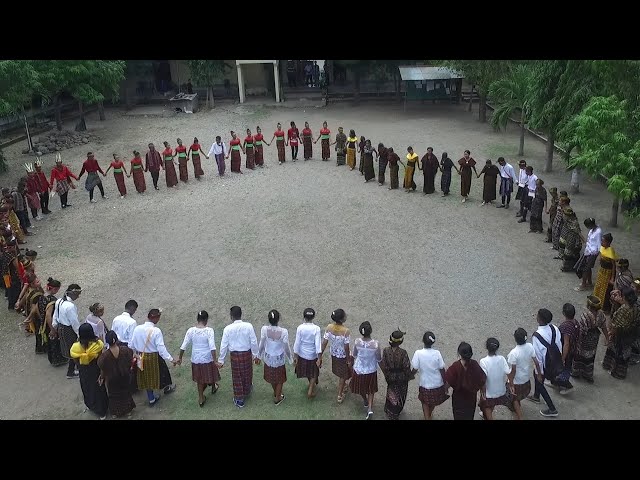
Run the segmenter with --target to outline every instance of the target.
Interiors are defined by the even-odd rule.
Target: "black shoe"
[[[505,205],[504,204],[500,204],[495,207],[497,208],[505,208]]]
[[[519,223],[525,223],[527,221],[526,218],[523,217],[519,219],[518,222]]]
[[[544,409],[546,410],[541,410],[540,413],[542,416],[549,417],[557,417],[558,415],[558,411],[554,409],[553,410],[549,409]]]

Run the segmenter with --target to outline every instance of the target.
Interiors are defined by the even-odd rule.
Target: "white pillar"
[[[238,89],[239,87],[239,99],[240,103],[244,103],[245,101],[245,95],[244,82],[242,72],[242,65],[237,63]]]
[[[278,60],[274,61],[274,75],[275,89],[275,93],[276,103],[280,103],[280,80],[279,75]]]

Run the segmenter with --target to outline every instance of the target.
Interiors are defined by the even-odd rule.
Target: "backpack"
[[[556,329],[552,324],[551,326],[552,334],[551,343],[548,343],[537,331],[533,334],[546,348],[546,352],[544,362],[544,377],[554,381],[564,370],[564,364],[562,358],[562,354],[555,343],[556,337]]]

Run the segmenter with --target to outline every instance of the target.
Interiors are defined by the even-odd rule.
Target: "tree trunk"
[[[208,86],[207,93],[207,97],[208,99],[207,104],[209,109],[213,109],[214,107],[214,97],[213,90],[212,86]]]
[[[106,120],[103,101],[99,101],[97,105],[98,106],[99,118],[100,121],[104,121]]]
[[[78,103],[80,119],[78,123],[75,128],[75,131],[86,131],[87,127],[86,128],[86,123],[84,115],[83,105],[82,101],[78,101]]]
[[[545,165],[544,172],[548,173],[552,172],[554,151],[555,143],[555,133],[553,130],[549,130],[548,139],[546,149],[546,160]]]
[[[580,172],[578,168],[577,167],[572,170],[571,181],[571,193],[579,193]]]
[[[479,118],[480,122],[485,123],[486,123],[487,119],[487,108],[486,104],[487,100],[487,96],[485,92],[480,90],[479,95]]]
[[[61,105],[60,96],[56,95],[54,98],[55,111],[54,109],[55,115],[56,127],[58,131],[62,131],[61,110]]]
[[[619,200],[618,197],[614,197],[613,204],[612,203],[611,217],[609,222],[609,226],[612,227],[617,227],[618,221]]]
[[[526,126],[524,120],[525,119],[521,119],[521,124],[520,128],[521,128],[520,134],[519,147],[518,156],[523,156],[524,154],[524,144],[525,140]]]
[[[360,96],[360,73],[358,69],[354,70],[354,104],[359,104]]]

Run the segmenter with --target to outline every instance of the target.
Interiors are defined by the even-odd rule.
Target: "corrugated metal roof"
[[[438,80],[442,80],[464,78],[464,76],[453,70],[443,67],[413,66],[400,66],[399,68],[401,79],[405,81]]]

